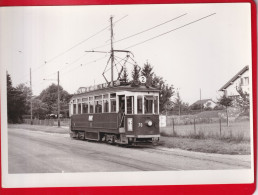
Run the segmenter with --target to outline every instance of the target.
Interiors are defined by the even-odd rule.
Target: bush
[[[188,137],[194,139],[205,139],[206,137],[205,138],[205,133],[203,131],[199,131],[196,133],[190,133]]]

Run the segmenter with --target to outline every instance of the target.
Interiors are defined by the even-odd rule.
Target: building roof
[[[236,80],[248,70],[249,70],[249,66],[248,65],[246,66],[242,69],[234,76],[224,85],[219,89],[219,91],[223,91],[228,87]]]
[[[78,97],[88,95],[94,95],[106,93],[112,92],[113,93],[120,91],[124,91],[139,92],[159,92],[160,90],[156,88],[151,87],[147,87],[143,85],[137,86],[138,87],[133,87],[130,85],[126,85],[128,86],[118,86],[102,88],[103,89],[98,89],[82,93],[72,95],[74,96],[72,97]]]
[[[192,104],[191,106],[196,105],[202,105],[209,101],[211,101],[215,103],[212,99],[201,99],[203,100],[199,100]]]

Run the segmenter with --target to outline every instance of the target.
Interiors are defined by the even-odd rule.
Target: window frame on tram
[[[106,92],[102,94],[99,93],[94,95],[90,95],[78,97],[74,97],[70,102],[70,116],[74,114],[82,114],[105,113],[117,113],[122,111],[119,111],[119,97],[124,97],[124,102],[125,108],[122,112],[128,115],[135,114],[159,114],[159,96],[158,92],[142,92],[122,91],[117,92]],[[101,108],[96,108],[99,104]]]

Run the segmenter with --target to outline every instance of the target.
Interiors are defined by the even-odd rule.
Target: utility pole
[[[111,27],[111,87],[115,86],[114,85],[113,75],[113,71],[114,57],[113,42],[113,16],[110,17]]]
[[[200,90],[200,106],[201,108],[200,109],[202,113],[202,109],[201,96],[201,87]]]
[[[33,125],[33,121],[32,118],[33,118],[32,113],[32,81],[31,68],[30,69],[30,88],[31,92],[30,105],[30,113],[31,117],[30,115],[31,120],[30,122],[32,126]]]
[[[60,93],[59,80],[59,70],[57,73],[58,87],[58,127],[60,127],[60,115],[59,117],[60,113]]]

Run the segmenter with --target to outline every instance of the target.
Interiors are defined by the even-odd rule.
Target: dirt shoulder
[[[250,150],[250,142],[248,141],[237,142],[224,140],[214,139],[199,139],[180,137],[169,137],[161,136],[160,141],[158,145],[163,147],[170,148],[182,149],[183,150],[200,152],[207,153],[227,154],[242,155],[248,155],[251,153]],[[8,127],[11,128],[21,128],[30,130],[35,131],[39,131],[49,133],[53,133],[68,134],[69,132],[69,128],[67,127],[42,126],[38,125],[16,124],[9,124]]]

